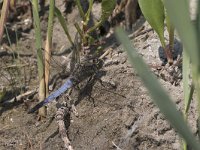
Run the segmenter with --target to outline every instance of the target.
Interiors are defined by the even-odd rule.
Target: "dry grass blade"
[[[6,22],[9,12],[9,10],[10,0],[4,0],[3,3],[2,10],[1,11],[0,26],[0,43],[1,43],[3,35],[4,30],[4,26]]]
[[[45,53],[45,78],[46,94],[45,93],[46,97],[49,93],[48,94],[49,81],[50,65],[51,55],[52,47],[52,43],[53,27],[54,12],[55,6],[55,0],[50,0],[49,16],[48,21],[48,25],[47,36],[46,40],[45,51],[48,53]]]

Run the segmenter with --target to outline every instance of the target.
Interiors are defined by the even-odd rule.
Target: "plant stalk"
[[[3,36],[4,30],[4,26],[6,22],[9,12],[9,10],[10,0],[4,0],[3,3],[2,10],[1,11],[0,26],[0,43],[1,43]]]
[[[42,39],[41,34],[40,21],[39,17],[38,0],[32,0],[32,6],[34,22],[35,34],[35,42],[37,53],[37,61],[39,77],[39,101],[43,101],[46,96],[45,93],[45,86],[44,69],[44,65],[42,51]],[[39,116],[44,117],[46,116],[46,111],[45,107],[43,107],[39,109]]]
[[[79,10],[79,12],[83,20],[85,21],[85,16],[81,5],[80,0],[75,0],[77,6]]]
[[[45,82],[46,96],[50,95],[49,94],[49,90],[48,92],[49,86],[49,79],[50,65],[51,55],[52,47],[52,43],[53,27],[54,12],[55,6],[55,0],[50,0],[49,11],[48,24],[47,35],[45,49]]]

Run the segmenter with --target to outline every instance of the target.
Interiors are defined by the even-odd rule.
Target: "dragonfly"
[[[71,88],[79,83],[86,78],[94,74],[97,70],[102,64],[101,62],[97,61],[97,63],[94,63],[90,61],[95,59],[92,58],[91,60],[88,55],[84,56],[83,57],[82,62],[80,59],[80,52],[81,48],[85,49],[88,53],[87,48],[81,47],[81,43],[79,34],[76,34],[74,42],[75,43],[73,46],[74,50],[72,54],[72,60],[70,64],[70,72],[72,72],[70,76],[62,86],[57,90],[51,94],[45,99],[36,105],[31,109],[30,109],[28,113],[32,113],[34,112],[43,106],[52,101]],[[91,55],[90,53],[89,55]]]
[[[46,98],[42,101],[37,104],[27,112],[30,113],[28,114],[33,113],[42,107],[54,100],[65,92],[69,89],[74,85],[75,85],[75,81],[74,81],[73,77],[69,77],[62,86],[52,93]],[[80,41],[77,33],[74,40],[74,43],[76,43],[76,46],[75,44],[71,46],[68,50],[66,48],[65,52],[66,51],[72,50],[72,58],[70,64],[70,70],[71,72],[73,67],[74,69],[75,65],[74,64],[78,62],[80,62],[79,59]],[[51,61],[55,62],[57,66],[61,67],[63,66],[59,64],[55,59],[51,58],[52,59]],[[58,56],[63,54],[63,52],[59,53],[60,54],[56,53],[56,54],[54,52],[51,54],[56,55],[57,55]],[[44,53],[48,53],[43,49],[42,49]]]
[[[79,54],[79,50],[77,50],[77,46],[74,51],[75,54],[72,53],[73,57],[72,56],[72,61],[75,61],[72,66],[73,66],[73,69],[71,69],[71,74],[68,78],[63,85],[54,92],[50,94],[47,98],[37,104],[27,112],[30,113],[28,114],[33,113],[42,107],[46,105],[54,100],[65,92],[71,88],[75,86],[88,77],[91,76],[96,73],[96,72],[100,65],[99,64],[101,63],[92,63],[94,62],[93,57],[83,56],[84,57],[80,60],[78,60],[76,59],[80,57]],[[78,48],[80,48],[79,46]],[[74,60],[75,59],[77,60]]]
[[[62,86],[57,90],[51,94],[45,99],[36,105],[31,109],[27,112],[30,113],[32,113],[36,111],[40,108],[52,101],[54,100],[62,94],[74,86],[78,84],[85,79],[95,74],[100,66],[99,63],[94,63],[88,62],[90,63],[77,64],[75,67],[74,71]]]

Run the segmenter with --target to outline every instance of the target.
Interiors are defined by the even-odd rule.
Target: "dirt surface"
[[[99,71],[100,80],[107,84],[102,84],[98,81],[95,81],[90,94],[84,95],[76,106],[79,116],[77,117],[72,113],[67,119],[67,133],[72,145],[75,150],[107,150],[111,149],[124,150],[162,150],[176,150],[181,149],[180,142],[181,141],[177,134],[152,102],[146,89],[141,82],[137,74],[131,66],[127,59],[127,56],[120,45],[118,45],[114,39],[104,39],[110,45],[115,45],[111,51],[110,46],[102,51],[110,51],[110,53],[105,57],[103,68]],[[28,110],[37,103],[37,91],[36,93],[3,105],[0,105],[0,150],[28,149],[42,149],[46,150],[65,149],[64,144],[58,131],[58,125],[55,118],[56,110],[56,102],[48,104],[48,113],[47,118],[37,121],[37,114],[27,114]],[[13,98],[13,95],[19,95],[31,90],[35,90],[38,86],[38,82],[34,40],[34,31],[31,25],[31,16],[26,13],[19,15],[23,18],[8,22],[8,29],[11,40],[11,46],[5,35],[3,44],[0,51],[1,67],[0,74],[1,72],[0,86],[2,90],[6,88],[7,98],[2,103]],[[133,44],[155,74],[162,85],[163,85],[174,100],[180,110],[183,108],[183,96],[181,74],[181,63],[174,67],[173,74],[170,70],[168,65],[163,66],[165,59],[158,37],[145,20],[141,17],[136,24],[134,35],[138,35],[134,38],[130,38]],[[53,43],[53,49],[58,51],[71,47],[66,36],[57,20],[55,20]],[[51,72],[51,79],[63,69],[59,69],[58,64],[65,67],[69,65],[64,60],[69,58],[65,55],[63,56],[53,56]],[[73,23],[81,20],[80,19],[77,9],[73,9],[71,13],[66,15],[70,34],[74,37],[76,32]],[[196,132],[196,125],[195,104],[192,104],[190,111],[189,122],[194,132]],[[175,44],[174,57],[176,61],[181,56],[182,46],[177,38]],[[48,16],[45,15],[41,17],[41,23],[43,38],[45,37]],[[58,2],[57,6],[62,9],[64,4],[62,2]],[[13,52],[21,54],[13,57]],[[166,34],[166,40],[168,40],[167,31]],[[17,38],[15,33],[19,33]],[[66,63],[62,63],[62,59]]]

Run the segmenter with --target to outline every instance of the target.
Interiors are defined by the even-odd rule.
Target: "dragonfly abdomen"
[[[62,94],[66,91],[73,86],[73,81],[72,79],[68,79],[60,88],[51,94],[44,100],[39,103],[30,110],[29,111],[28,113],[32,113],[34,112],[48,103],[52,101]]]

